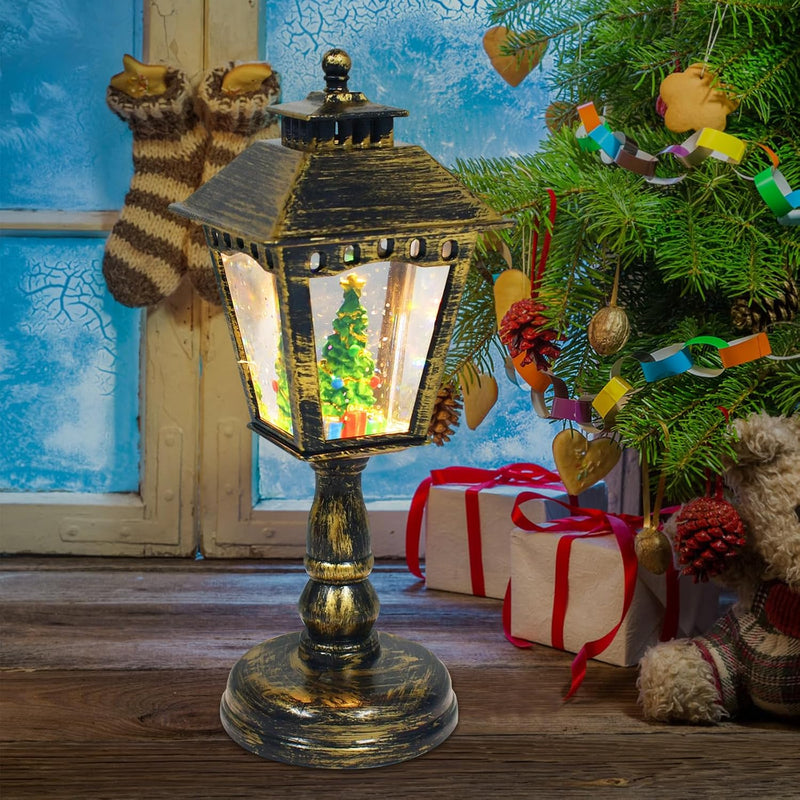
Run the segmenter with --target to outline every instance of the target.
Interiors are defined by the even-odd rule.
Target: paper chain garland
[[[581,123],[576,132],[579,145],[586,152],[599,151],[604,163],[617,165],[642,176],[648,183],[665,186],[673,185],[683,180],[685,174],[667,178],[655,176],[659,158],[641,150],[621,132],[612,132],[596,109],[593,102],[587,102],[577,107]],[[681,144],[668,146],[657,155],[671,155],[688,168],[696,166],[707,158],[712,157],[735,166],[741,162],[746,150],[746,143],[734,136],[711,128],[701,128]],[[780,224],[787,226],[800,225],[800,190],[792,190],[785,178],[778,168],[779,158],[770,148],[759,144],[773,163],[752,179],[737,172],[740,177],[753,181],[757,190]]]
[[[772,355],[770,343],[766,333],[760,332],[727,342],[715,336],[699,336],[682,343],[673,344],[649,353],[638,353],[618,359],[612,366],[610,380],[596,396],[585,395],[577,399],[569,399],[568,389],[564,381],[551,373],[545,373],[551,380],[554,392],[551,408],[547,408],[544,392],[533,388],[531,395],[533,408],[540,417],[572,421],[589,432],[598,433],[612,426],[617,413],[630,395],[637,390],[620,374],[625,359],[632,358],[638,361],[645,381],[649,383],[686,373],[705,378],[716,378],[726,369],[765,357],[777,360],[787,358]],[[707,367],[694,363],[691,354],[691,347],[708,346],[717,348],[722,367]],[[592,407],[604,421],[604,428],[600,429],[592,424]]]

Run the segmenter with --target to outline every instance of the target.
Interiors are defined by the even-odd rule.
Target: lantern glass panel
[[[324,435],[327,440],[408,432],[450,268],[446,265],[421,266],[397,261],[382,261],[365,264],[336,275],[315,277],[310,280],[310,289]]]
[[[249,255],[239,252],[220,255],[230,293],[238,334],[239,364],[254,393],[259,417],[262,421],[290,434],[292,430],[291,414],[287,378],[282,355],[280,318],[275,277]]]

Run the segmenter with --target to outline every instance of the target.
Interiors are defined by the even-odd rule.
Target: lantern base
[[[457,702],[447,670],[437,657],[419,644],[388,634],[380,634],[381,653],[369,663],[338,670],[319,670],[301,658],[299,649],[300,633],[286,634],[253,647],[232,669],[221,703],[220,715],[225,731],[239,746],[264,758],[302,766],[348,769],[383,766],[417,757],[440,745],[456,727],[458,717]]]

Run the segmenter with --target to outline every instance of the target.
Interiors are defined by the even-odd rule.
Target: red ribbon
[[[556,193],[549,187],[547,191],[550,200],[550,204],[548,216],[549,225],[546,229],[543,241],[542,250],[539,259],[538,267],[535,265],[538,247],[539,230],[538,226],[534,229],[532,241],[531,256],[531,297],[535,298],[538,292],[548,257],[552,238],[552,230],[556,219],[557,203]]]
[[[571,667],[572,679],[570,687],[564,699],[568,699],[577,691],[585,676],[587,661],[603,652],[611,643],[625,620],[634,596],[638,567],[634,544],[637,528],[642,525],[642,518],[623,514],[616,515],[593,509],[573,509],[573,517],[561,519],[543,526],[529,521],[519,507],[530,498],[524,491],[517,497],[511,516],[515,525],[524,530],[539,532],[569,532],[560,538],[556,551],[553,611],[551,623],[551,642],[553,647],[564,649],[564,627],[569,595],[569,562],[572,543],[575,539],[614,535],[623,560],[624,578],[623,609],[618,623],[605,635],[582,646],[573,660]],[[660,637],[662,641],[674,637],[677,631],[679,602],[678,593],[678,572],[671,564],[666,576],[666,601],[665,616]],[[517,647],[531,647],[532,643],[512,636],[510,630],[511,581],[509,581],[503,608],[503,624],[506,637]]]
[[[409,571],[417,577],[424,579],[419,560],[419,546],[421,537],[422,521],[431,486],[452,485],[468,485],[465,496],[469,563],[472,589],[475,596],[485,596],[485,585],[482,555],[482,544],[478,496],[481,490],[500,485],[512,485],[545,488],[561,492],[566,491],[557,474],[535,464],[514,463],[495,470],[456,466],[432,471],[429,477],[422,481],[413,495],[407,520],[406,537],[406,561]],[[537,492],[526,492],[527,499],[552,499]]]

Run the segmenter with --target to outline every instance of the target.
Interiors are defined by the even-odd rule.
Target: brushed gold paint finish
[[[374,565],[374,560],[372,556],[358,561],[332,562],[314,559],[306,554],[305,561],[305,566],[309,574],[313,573],[318,579],[328,583],[342,583],[354,580],[358,580],[368,577]]]
[[[221,719],[227,733],[241,746],[259,756],[291,764],[340,769],[383,766],[419,756],[443,742],[456,727],[458,716],[457,702],[448,673],[440,661],[422,646],[389,634],[380,634],[380,654],[371,664],[321,672],[308,664],[300,655],[299,634],[288,634],[254,647],[234,666],[221,702]]]
[[[446,667],[430,652],[414,642],[372,630],[379,613],[379,600],[368,578],[373,562],[360,478],[367,458],[345,460],[337,459],[314,463],[316,490],[308,525],[306,568],[309,578],[298,604],[305,631],[285,635],[253,647],[233,668],[221,704],[221,718],[226,731],[240,746],[265,758],[294,764],[332,768],[360,768],[386,765],[421,755],[444,741],[457,724],[457,702]]]
[[[360,476],[370,454],[424,444],[470,262],[479,232],[513,225],[492,210],[419,146],[394,146],[393,121],[407,111],[370,103],[363,94],[348,90],[349,56],[335,49],[324,56],[325,92],[313,92],[303,101],[270,107],[281,119],[281,139],[255,143],[183,202],[171,205],[173,211],[204,225],[252,416],[251,428],[278,446],[311,464],[316,474],[316,491],[309,517],[305,566],[309,578],[298,603],[304,630],[256,646],[232,668],[220,715],[230,736],[248,750],[271,759],[312,766],[351,768],[389,764],[422,754],[443,741],[457,724],[457,704],[446,669],[436,657],[419,645],[372,630],[381,607],[369,577],[373,562]],[[309,281],[348,270],[347,251],[357,245],[361,263],[387,258],[379,242],[393,240],[392,261],[412,261],[422,268],[449,263],[448,276],[407,433],[327,439],[324,434]],[[277,429],[260,418],[255,390],[220,253],[247,253],[274,275],[293,432]]]

